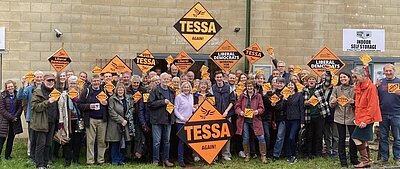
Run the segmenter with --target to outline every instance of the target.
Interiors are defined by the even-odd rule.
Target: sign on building
[[[217,65],[225,72],[229,72],[234,66],[242,57],[242,55],[232,43],[227,40],[225,40],[220,46],[216,48],[214,52],[210,55],[210,57],[215,63]]]
[[[385,50],[385,30],[383,29],[343,29],[343,51],[347,51],[366,52],[384,52]]]
[[[60,72],[62,70],[71,63],[71,60],[69,56],[65,50],[64,48],[60,48],[48,58],[48,60],[53,68],[58,72]]]
[[[142,72],[145,73],[146,73],[155,66],[155,61],[154,57],[151,52],[147,49],[146,49],[134,59],[134,61]]]
[[[175,28],[185,39],[197,52],[223,28],[219,24],[211,15],[199,1],[174,25]]]
[[[181,72],[187,72],[189,69],[194,63],[195,62],[186,52],[182,51],[176,56],[176,57],[173,62]]]
[[[335,74],[341,70],[345,65],[345,63],[338,57],[328,48],[327,47],[323,47],[307,64],[318,76],[320,76],[324,73],[325,69],[324,65],[330,65],[331,67],[331,71],[334,75]]]
[[[131,68],[117,55],[116,55],[103,67],[102,72],[103,73],[119,73],[128,72],[132,72]]]

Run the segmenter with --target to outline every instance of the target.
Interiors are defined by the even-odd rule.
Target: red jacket
[[[252,99],[251,97],[250,105],[251,109],[256,110],[258,110],[258,115],[254,115],[252,120],[254,133],[257,136],[264,135],[262,120],[260,115],[264,112],[264,108],[262,96],[258,93],[255,92]],[[242,111],[244,112],[246,107],[247,107],[248,100],[247,91],[241,94],[236,102],[235,107],[235,111],[238,115],[237,120],[237,129],[236,134],[242,135],[244,119],[246,119],[242,116],[240,116],[240,112]]]
[[[360,84],[356,84],[354,91],[356,96],[355,103],[355,124],[358,125],[362,122],[369,124],[382,121],[381,113],[379,105],[379,100],[376,86],[375,86],[369,78],[366,78],[366,80]]]

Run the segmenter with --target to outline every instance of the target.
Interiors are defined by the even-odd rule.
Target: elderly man
[[[173,78],[174,77],[179,77],[179,70],[177,66],[173,64],[170,66],[170,72]]]
[[[187,74],[188,80],[192,85],[195,78],[195,75],[193,71],[188,71]]]
[[[161,84],[153,88],[150,94],[148,102],[148,106],[150,110],[150,122],[152,125],[153,147],[153,164],[158,165],[160,161],[160,156],[159,158],[161,143],[163,144],[163,152],[162,150],[163,155],[162,160],[164,165],[168,167],[172,167],[175,165],[169,161],[170,138],[171,126],[175,120],[175,116],[167,111],[166,108],[169,103],[174,103],[175,95],[173,90],[169,86],[170,81],[171,79],[170,75],[166,73],[160,74]]]
[[[43,169],[49,166],[48,165],[50,160],[50,151],[51,143],[53,139],[53,135],[55,128],[56,123],[58,123],[58,106],[57,101],[52,97],[48,97],[54,88],[55,81],[55,77],[52,73],[44,75],[44,80],[43,84],[38,87],[33,91],[32,96],[31,122],[30,126],[35,133],[36,141],[35,156],[36,168]]]
[[[27,155],[31,157],[31,161],[34,162],[35,156],[35,150],[36,144],[35,132],[30,128],[31,112],[31,105],[32,93],[33,91],[36,87],[41,85],[43,81],[43,75],[44,75],[42,71],[38,71],[34,72],[34,79],[32,83],[30,84],[25,80],[26,79],[22,80],[22,86],[18,91],[17,95],[17,99],[24,100],[27,104],[26,108],[25,113],[26,122],[28,123],[28,142]]]
[[[286,63],[282,61],[278,61],[274,56],[274,54],[273,52],[270,56],[274,65],[277,70],[278,68],[279,74],[280,72],[280,77],[283,77],[285,79],[285,83],[287,83],[291,80],[289,80],[290,76],[290,73],[285,71],[286,67]],[[270,82],[272,79],[273,78],[272,75],[271,75],[268,80]]]
[[[379,151],[381,158],[379,162],[383,164],[387,163],[389,159],[389,141],[390,129],[393,133],[394,138],[393,149],[393,157],[397,164],[400,165],[400,90],[392,90],[390,84],[400,84],[400,79],[395,76],[396,70],[393,64],[386,64],[383,69],[386,78],[381,79],[381,83],[378,87],[378,92],[379,98],[380,108],[382,115],[382,122],[379,123],[380,135],[379,146],[380,144],[380,151]]]

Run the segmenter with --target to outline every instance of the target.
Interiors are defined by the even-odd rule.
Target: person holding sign
[[[151,160],[151,157],[148,156],[151,155],[152,145],[152,133],[150,119],[150,111],[148,107],[148,101],[150,93],[152,89],[151,87],[147,87],[147,88],[142,90],[143,92],[143,97],[139,100],[138,105],[138,123],[140,126],[136,125],[135,128],[136,128],[135,133],[135,144],[139,144],[137,150],[135,147],[135,157],[139,159],[143,159],[142,155],[146,155],[145,161]]]
[[[108,110],[109,114],[106,137],[105,140],[110,143],[111,163],[114,165],[124,165],[124,159],[127,146],[127,142],[131,142],[131,137],[134,136],[133,111],[134,111],[133,102],[131,95],[127,94],[126,89],[123,83],[118,83],[114,90],[114,95],[110,97],[109,102]]]
[[[105,142],[106,131],[107,123],[107,116],[108,112],[107,107],[108,103],[107,99],[107,95],[105,95],[104,90],[101,86],[101,80],[99,75],[95,74],[92,77],[91,84],[89,87],[84,89],[79,97],[78,106],[80,110],[84,115],[84,122],[86,130],[87,142],[87,151],[86,153],[87,157],[86,162],[88,165],[92,165],[95,163],[94,158],[94,150],[95,142],[97,142],[98,149],[97,158],[97,162],[101,165],[105,163],[104,154],[107,146]]]
[[[78,108],[76,103],[78,100],[78,95],[77,91],[79,91],[77,85],[78,77],[73,75],[68,78],[68,89],[62,92],[61,96],[58,101],[59,115],[58,128],[66,130],[67,137],[71,139],[69,142],[63,145],[64,151],[64,166],[70,166],[72,162],[79,163],[79,159],[81,147],[81,141],[84,137],[83,114],[81,114]],[[75,91],[75,94],[71,93]]]
[[[5,82],[5,90],[0,93],[0,122],[1,120],[0,129],[0,154],[1,154],[3,146],[6,141],[5,158],[7,160],[11,160],[12,147],[14,142],[15,135],[23,132],[20,118],[22,113],[22,101],[16,98],[17,93],[15,81],[9,80]]]
[[[283,96],[281,91],[284,89],[285,85],[285,79],[281,77],[278,77],[276,81],[276,87],[273,93],[273,95],[275,95],[279,97],[279,101],[275,102],[271,100],[272,116],[272,123],[275,127],[277,131],[276,141],[273,150],[273,159],[274,161],[279,159],[283,146],[286,133],[286,114],[287,100],[288,99]]]
[[[53,96],[49,94],[54,90],[55,79],[55,75],[51,74],[44,75],[44,80],[43,84],[39,86],[33,91],[32,98],[32,110],[31,126],[30,126],[35,133],[36,140],[35,155],[36,168],[46,168],[49,163],[50,159],[50,149],[53,138],[56,122],[58,125],[58,106],[57,101],[59,96]]]
[[[150,122],[152,125],[153,147],[153,164],[158,165],[160,161],[160,156],[159,158],[161,142],[163,145],[163,156],[161,159],[164,165],[168,167],[172,167],[175,165],[169,161],[170,139],[171,126],[175,121],[175,117],[172,113],[172,111],[167,111],[168,104],[174,103],[175,98],[175,94],[173,90],[168,86],[171,80],[171,76],[166,73],[162,73],[160,76],[161,81],[160,85],[155,86],[152,90],[149,97],[148,101],[148,105],[150,112]]]
[[[180,88],[181,92],[175,99],[175,103],[174,104],[175,106],[174,113],[176,117],[177,129],[177,131],[181,130],[186,122],[187,122],[192,115],[195,110],[192,92],[192,88],[190,82],[186,81],[181,84]],[[185,167],[184,156],[184,142],[181,140],[179,140],[178,147],[178,158],[179,164],[181,167]]]
[[[264,136],[264,131],[261,117],[260,115],[264,113],[264,109],[263,100],[261,95],[255,91],[255,82],[252,80],[248,80],[245,85],[246,85],[246,91],[241,94],[238,99],[235,105],[235,111],[238,115],[237,124],[237,129],[236,134],[243,135],[243,147],[245,154],[245,160],[247,163],[250,159],[250,147],[249,143],[250,137],[250,128],[252,128],[259,142],[261,158],[262,163],[267,163],[266,152],[266,142]]]
[[[382,114],[382,121],[379,125],[380,133],[380,138],[379,140],[381,160],[384,163],[388,161],[389,157],[389,137],[390,129],[393,133],[394,138],[393,149],[393,153],[394,159],[397,163],[397,165],[400,165],[400,87],[400,79],[395,76],[396,70],[393,64],[386,64],[383,69],[385,76],[385,78],[381,80],[381,83],[378,87],[378,91],[380,107]]]
[[[317,78],[314,74],[310,74],[304,79],[307,81],[307,85],[303,88],[303,92],[305,109],[305,116],[306,138],[306,146],[305,144],[306,150],[305,155],[310,158],[317,156],[318,157],[322,156],[322,137],[323,131],[324,118],[330,115],[330,110],[328,102],[325,98],[325,93],[327,89],[331,84],[331,74],[329,70],[330,66],[325,64],[325,79],[321,83],[317,84]]]
[[[363,67],[357,67],[352,70],[352,76],[356,84],[354,91],[356,96],[355,103],[355,118],[354,122],[356,126],[354,131],[351,136],[356,145],[361,157],[361,162],[353,167],[357,168],[361,168],[370,167],[370,157],[367,142],[372,141],[373,137],[373,126],[374,122],[378,122],[382,121],[381,112],[379,105],[378,92],[376,88],[370,79],[367,75]]]
[[[296,82],[292,81],[291,81],[285,86],[291,91],[291,95],[288,97],[287,102],[287,106],[285,111],[286,113],[286,134],[288,141],[287,140],[288,146],[288,161],[290,164],[294,164],[297,160],[296,155],[296,151],[297,147],[296,143],[296,139],[299,129],[304,127],[304,99],[302,95],[298,90],[296,84]]]
[[[354,100],[355,96],[354,91],[354,86],[349,73],[345,72],[341,72],[339,75],[339,81],[336,87],[333,89],[329,104],[331,108],[335,108],[334,117],[334,121],[336,125],[338,132],[339,136],[338,143],[338,150],[340,163],[342,167],[347,167],[346,149],[346,127],[349,133],[353,133],[355,128],[354,121]],[[351,138],[349,141],[349,150],[350,160],[351,164],[355,165],[359,163],[357,154],[357,150],[354,142]]]

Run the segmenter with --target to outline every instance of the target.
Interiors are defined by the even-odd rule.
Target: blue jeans
[[[252,128],[253,128],[253,124],[244,122],[243,125],[243,133],[242,131],[243,139],[243,144],[249,144],[250,136],[249,129]],[[260,144],[261,143],[265,143],[265,140],[264,135],[259,135],[261,136],[256,136]]]
[[[163,144],[163,155],[162,160],[165,161],[169,160],[170,139],[171,125],[171,124],[153,124],[152,127],[153,147],[153,161],[160,161],[160,157],[159,159],[161,140]]]
[[[124,161],[124,149],[121,149],[120,146],[120,142],[110,142],[110,152],[111,160],[112,164],[122,164]]]
[[[181,140],[179,140],[178,145],[178,160],[183,162],[184,160],[184,145],[185,143]],[[176,123],[177,127],[177,131],[179,131],[182,127],[183,129],[184,124]]]
[[[265,141],[267,145],[267,147],[270,146],[270,138],[269,125],[270,125],[268,121],[262,121],[263,124],[264,134]]]
[[[382,115],[382,122],[379,123],[380,135],[380,144],[379,142],[380,147],[380,151],[381,159],[387,161],[389,158],[389,134],[390,128],[393,133],[394,137],[393,150],[394,160],[400,160],[400,115]]]
[[[285,121],[282,121],[278,123],[278,127],[277,131],[278,129],[277,137],[273,152],[273,156],[275,157],[279,157],[281,153],[284,142],[284,140],[286,132],[286,128]]]
[[[300,128],[300,120],[290,120],[286,121],[286,133],[288,140],[288,156],[296,156],[296,146],[297,148],[296,142],[296,138]]]

